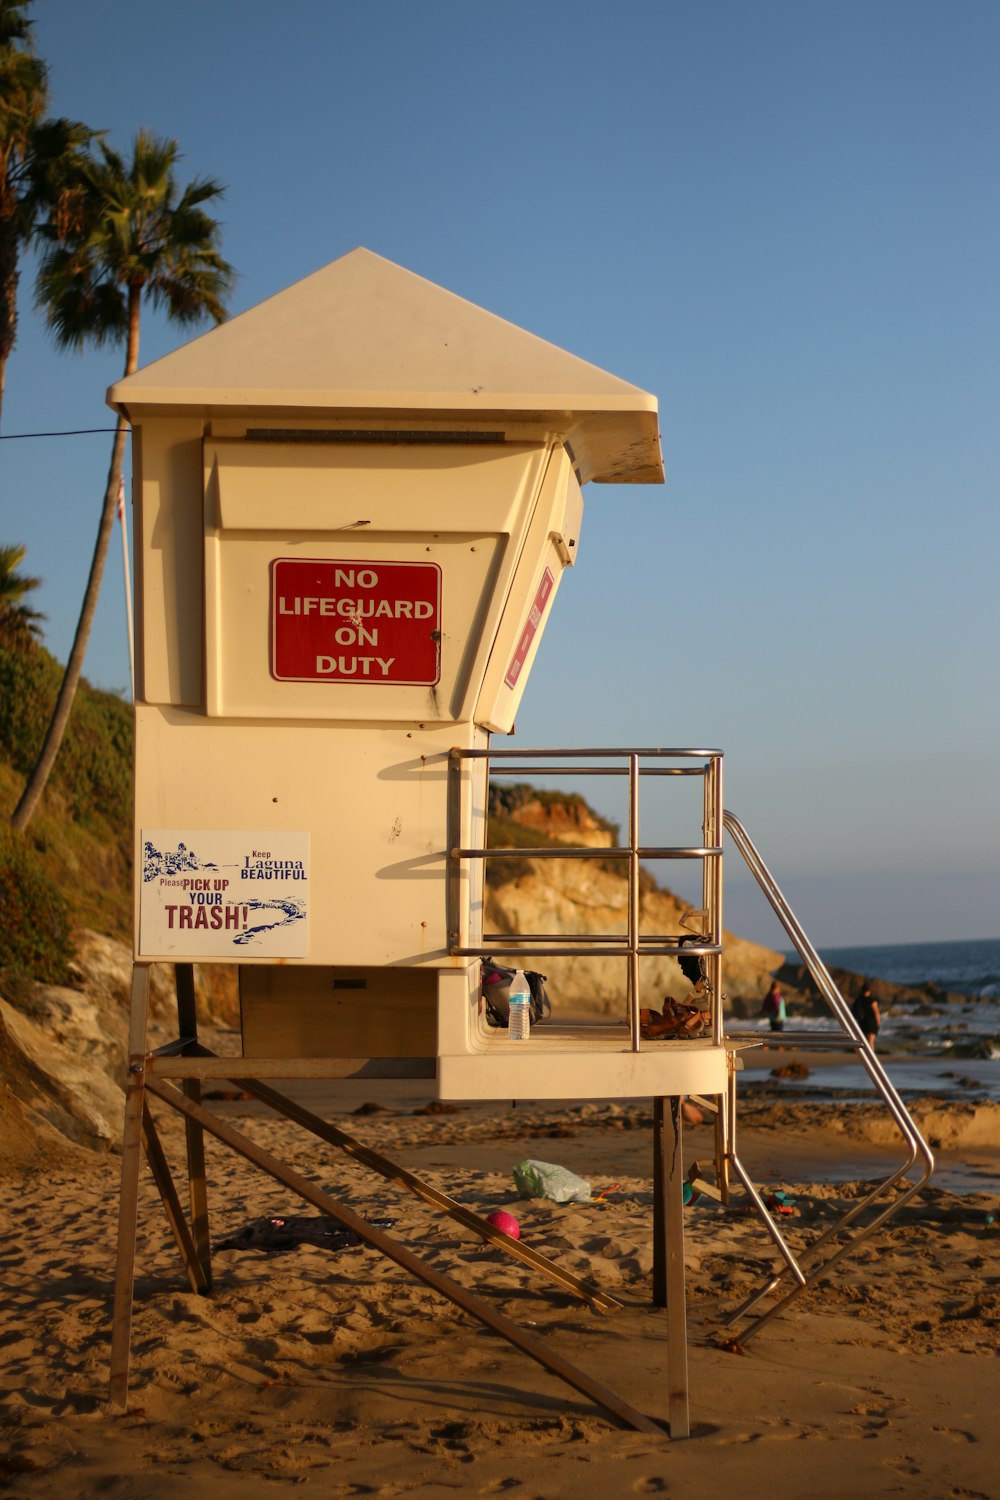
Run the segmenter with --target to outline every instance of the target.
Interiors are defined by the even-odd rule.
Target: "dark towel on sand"
[[[336,1218],[329,1216],[313,1217],[288,1215],[257,1219],[216,1245],[215,1250],[258,1250],[274,1253],[288,1252],[303,1244],[313,1245],[335,1251],[360,1245],[365,1243],[356,1232],[347,1228]],[[370,1220],[373,1227],[387,1229],[393,1227],[395,1220]]]

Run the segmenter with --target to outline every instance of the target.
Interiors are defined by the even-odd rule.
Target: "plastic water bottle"
[[[517,1041],[528,1040],[530,1032],[530,991],[524,972],[518,968],[511,982],[509,994],[509,1014],[508,1035],[510,1040]]]

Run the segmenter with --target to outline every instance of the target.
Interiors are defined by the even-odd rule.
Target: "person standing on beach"
[[[771,1032],[783,1032],[786,1016],[786,1008],[784,998],[776,980],[772,980],[771,985],[763,1001],[760,1013],[768,1017]]]
[[[877,1000],[873,997],[869,986],[865,984],[854,1001],[852,1007],[852,1013],[873,1052],[881,1022],[880,1012]]]

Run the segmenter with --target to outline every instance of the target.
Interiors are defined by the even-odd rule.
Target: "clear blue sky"
[[[747,825],[816,943],[829,945],[986,937],[1000,934],[998,567],[1000,7],[992,1],[611,0],[285,0],[174,0],[168,7],[115,0],[37,0],[36,40],[51,69],[54,110],[104,128],[122,149],[140,124],[181,141],[185,176],[211,174],[226,183],[224,251],[241,275],[230,310],[238,312],[361,244],[659,396],[667,487],[588,487],[579,565],[564,585],[521,709],[517,744],[720,745],[727,753],[727,803]],[[0,442],[2,540],[27,543],[52,651],[65,660],[89,562],[111,438]],[[26,267],[20,340],[9,367],[4,433],[107,425],[104,389],[120,372],[121,354],[57,355],[34,312]],[[85,671],[98,686],[127,687],[121,559],[114,549]],[[777,930],[731,858],[728,926],[776,942]],[[187,338],[147,315],[142,364]]]

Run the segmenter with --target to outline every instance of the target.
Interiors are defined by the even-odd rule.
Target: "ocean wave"
[[[965,994],[978,999],[1000,999],[1000,939],[946,943],[921,943],[821,950],[824,961],[859,974],[913,987],[931,983],[948,992]]]

